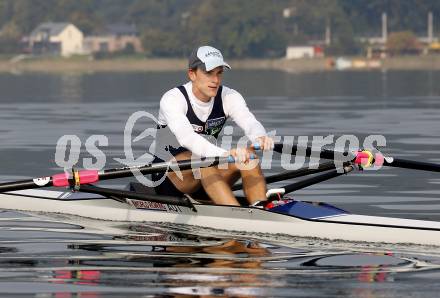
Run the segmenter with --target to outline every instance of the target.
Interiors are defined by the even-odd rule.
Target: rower
[[[198,171],[190,170],[179,172],[181,179],[175,172],[169,171],[164,179],[162,174],[153,174],[153,181],[164,180],[155,189],[158,194],[177,196],[204,191],[214,203],[226,205],[240,205],[230,188],[238,179],[242,178],[244,192],[249,203],[253,204],[266,199],[266,183],[260,167],[257,160],[250,160],[254,152],[252,148],[234,148],[228,151],[209,141],[208,138],[217,139],[227,119],[231,118],[244,132],[247,138],[254,143],[258,143],[261,150],[272,150],[274,142],[272,138],[268,137],[262,125],[249,110],[242,95],[233,89],[221,85],[224,71],[231,68],[224,60],[220,51],[210,46],[202,46],[195,49],[189,57],[187,73],[190,81],[183,85],[172,89],[165,93],[161,99],[158,120],[158,130],[156,138],[156,162],[164,161],[172,159],[183,160],[196,157],[233,156],[239,164],[232,164],[213,167],[203,168]]]

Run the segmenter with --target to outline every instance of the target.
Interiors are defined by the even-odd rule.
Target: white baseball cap
[[[221,66],[231,69],[230,65],[225,62],[221,53],[218,49],[210,46],[202,46],[193,50],[189,58],[188,65],[190,69],[201,68],[206,71],[210,71],[215,68]]]

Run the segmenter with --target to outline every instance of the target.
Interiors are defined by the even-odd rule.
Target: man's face
[[[207,72],[199,68],[195,70],[189,70],[188,73],[189,77],[193,84],[193,92],[196,97],[201,100],[208,100],[212,97],[215,97],[219,88],[221,84],[224,70],[223,66],[220,66],[208,72]]]

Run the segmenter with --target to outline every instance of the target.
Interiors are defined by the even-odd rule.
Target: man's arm
[[[253,114],[249,109],[244,99],[241,94],[234,90],[228,88],[227,93],[224,97],[223,106],[226,114],[230,116],[235,123],[241,128],[242,128],[246,136],[253,142],[258,142],[262,150],[269,150],[273,148],[273,139],[267,136],[266,131],[261,123],[257,120]]]

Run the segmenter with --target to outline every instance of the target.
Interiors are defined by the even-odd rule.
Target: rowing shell
[[[352,214],[341,209],[325,204],[316,204],[300,201],[295,201],[268,210],[252,207],[221,206],[217,205],[193,204],[196,210],[186,207],[144,201],[132,200],[127,199],[128,204],[93,194],[40,190],[18,191],[6,194],[0,194],[0,208],[14,210],[68,214],[103,220],[137,222],[164,222],[176,224],[184,224],[216,229],[254,233],[285,234],[302,237],[314,237],[335,240],[341,240],[361,242],[408,243],[428,245],[440,245],[440,222],[381,217]]]

